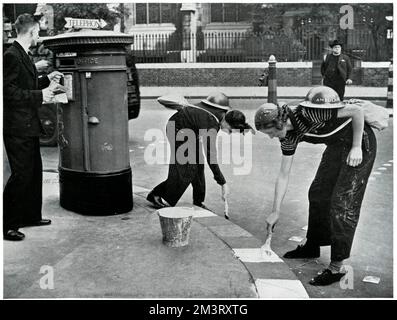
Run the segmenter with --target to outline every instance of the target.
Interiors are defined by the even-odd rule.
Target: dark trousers
[[[11,175],[6,184],[3,194],[3,233],[11,229],[18,229],[20,225],[41,220],[42,198],[42,161],[40,151],[39,137],[23,137],[4,135],[4,143],[11,170]]]
[[[343,101],[345,92],[345,82],[342,78],[340,79],[330,80],[326,78],[325,77],[323,84],[335,90],[337,93],[341,101]]]
[[[187,139],[183,141],[176,141],[174,136],[167,126],[167,137],[169,141],[171,149],[171,156],[168,174],[168,178],[153,189],[153,193],[160,196],[172,206],[175,206],[191,183],[193,190],[193,203],[199,205],[203,203],[205,198],[206,188],[204,166],[202,150],[202,145],[198,139]],[[185,157],[188,158],[188,152],[194,152],[193,161],[189,161],[186,163],[181,163],[177,157],[177,155],[179,148],[183,148]]]
[[[351,167],[346,164],[346,160],[351,147],[351,143],[343,142],[327,146],[323,154],[320,165],[309,191],[309,219],[307,235],[308,244],[323,246],[331,245],[331,260],[336,261],[340,261],[349,258],[355,232],[359,218],[361,206],[368,179],[372,169],[376,154],[377,146],[376,139],[372,129],[366,126],[363,138],[362,148],[363,150],[363,162],[357,167]]]

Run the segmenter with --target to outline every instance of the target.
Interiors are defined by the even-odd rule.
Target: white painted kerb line
[[[255,282],[258,292],[259,298],[264,299],[278,299],[282,298],[289,299],[305,299],[309,298],[309,297],[302,283],[298,280],[292,280],[270,279],[257,279]]]
[[[233,249],[234,252],[236,257],[243,262],[252,263],[257,263],[266,262],[275,263],[282,262],[284,261],[280,259],[276,253],[272,252],[271,255],[267,255],[264,251],[259,248],[242,248],[244,249],[238,248],[240,249]]]
[[[198,218],[213,217],[217,215],[208,210],[202,209],[197,209],[193,208],[192,212],[193,218]]]

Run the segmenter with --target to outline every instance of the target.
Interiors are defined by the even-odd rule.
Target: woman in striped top
[[[341,271],[343,260],[349,258],[354,235],[368,178],[371,172],[375,158],[377,145],[375,136],[372,130],[364,121],[363,111],[359,106],[342,104],[337,94],[333,89],[326,87],[317,87],[310,90],[303,102],[295,108],[291,108],[286,105],[280,107],[269,103],[262,105],[256,113],[255,118],[256,129],[266,134],[271,138],[276,137],[280,139],[282,155],[281,167],[276,183],[273,208],[267,219],[268,230],[272,230],[279,219],[281,204],[287,190],[289,176],[295,151],[301,141],[312,143],[323,143],[328,146],[324,152],[314,180],[309,191],[309,220],[306,243],[296,249],[285,254],[284,258],[316,258],[320,256],[320,246],[331,245],[331,262],[328,268],[309,282],[313,285],[327,285],[340,280],[345,275]]]

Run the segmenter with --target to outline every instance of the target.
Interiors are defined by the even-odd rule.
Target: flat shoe
[[[15,241],[20,241],[24,239],[25,237],[25,235],[17,230],[8,230],[4,236],[5,241],[6,240]]]
[[[147,197],[146,199],[153,204],[154,208],[158,209],[166,207],[166,206],[162,201],[161,197],[153,194],[153,192],[150,192]]]
[[[299,246],[295,249],[286,253],[285,253],[283,257],[289,259],[305,259],[316,258],[320,257],[320,247],[309,247],[305,245],[297,245]]]
[[[325,269],[322,273],[318,275],[309,281],[309,285],[310,284],[314,286],[326,286],[336,282],[339,282],[345,275],[345,273],[340,273],[342,272],[336,273],[332,273],[331,269]]]

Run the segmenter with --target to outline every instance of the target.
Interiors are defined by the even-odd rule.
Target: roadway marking
[[[268,262],[273,263],[280,262],[284,263],[284,261],[280,259],[278,255],[272,251],[270,255],[268,255],[260,248],[240,248],[238,249],[232,249],[234,252],[236,257],[243,262],[254,263]]]
[[[137,193],[140,193],[149,192],[150,190],[146,188],[134,185],[133,186],[133,191]]]
[[[218,216],[212,212],[211,211],[200,208],[200,209],[193,208],[193,213],[192,211],[193,217],[194,218],[200,218],[211,217]]]
[[[376,170],[380,170],[383,171],[387,170],[387,168],[381,167],[380,167]]]
[[[260,298],[268,299],[287,298],[296,298],[305,299],[309,297],[301,282],[298,280],[292,280],[270,279],[257,279],[255,282],[258,292]]]
[[[392,165],[393,164],[385,163],[387,164],[383,164],[383,166],[387,167],[391,167]]]
[[[383,173],[379,172],[376,172],[376,171],[371,174],[376,175],[380,175]]]

